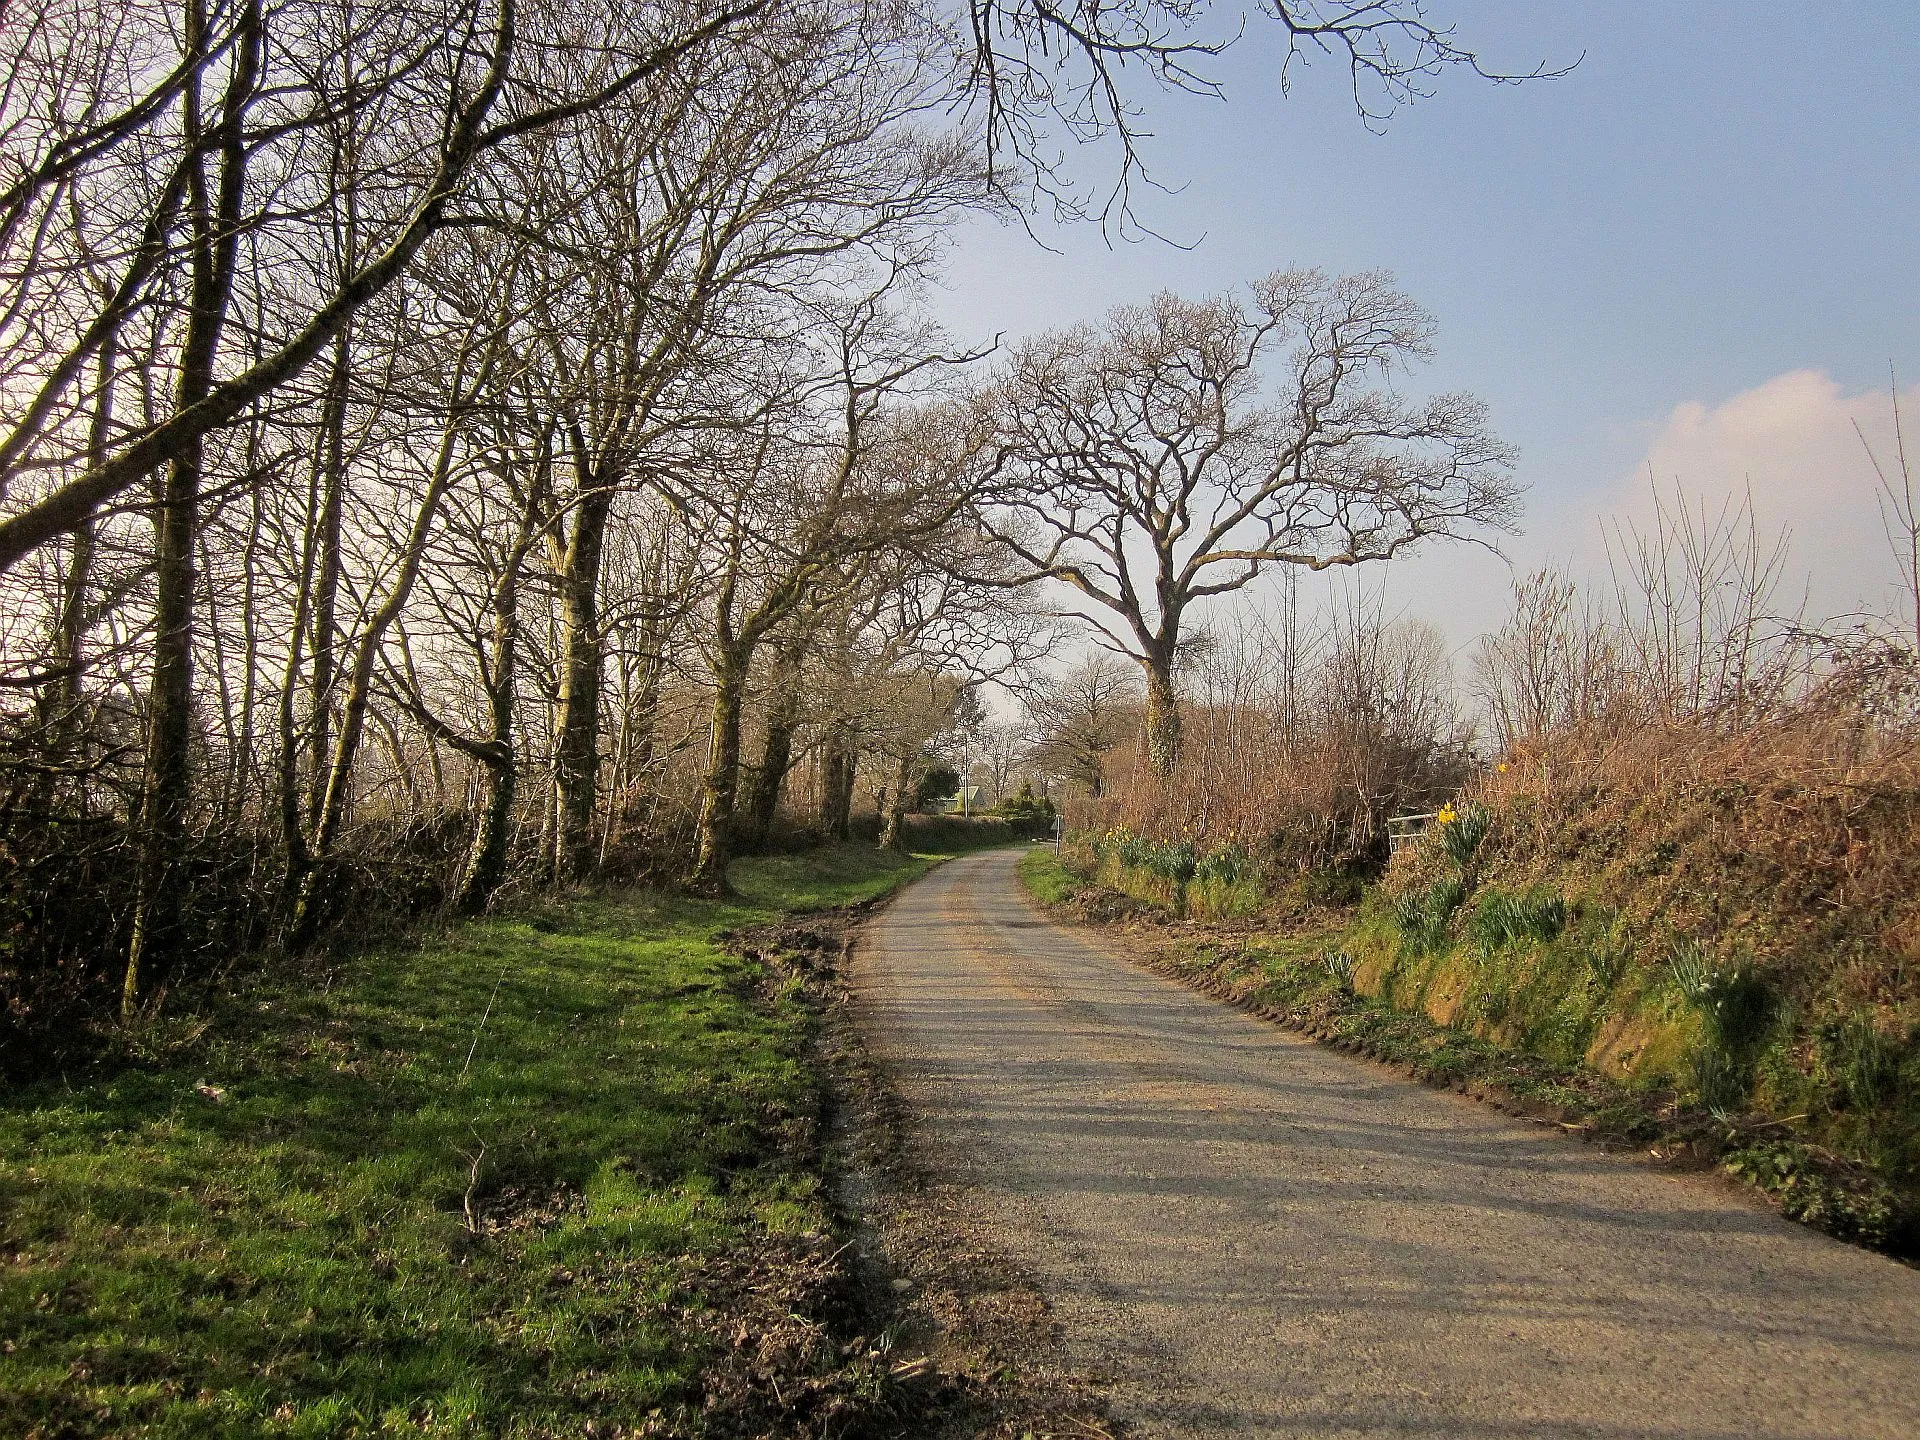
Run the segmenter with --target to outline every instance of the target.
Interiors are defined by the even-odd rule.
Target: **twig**
[[[481,1168],[487,1148],[485,1142],[481,1141],[477,1152],[470,1157],[461,1152],[463,1158],[470,1158],[469,1184],[463,1197],[463,1209],[467,1230],[476,1236],[481,1233],[474,1206],[474,1199],[479,1182]]]
[[[496,996],[511,960],[504,963],[493,987],[472,1041],[460,1074],[462,1080],[466,1077]]]

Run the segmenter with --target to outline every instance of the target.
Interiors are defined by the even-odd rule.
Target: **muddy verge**
[[[1068,1363],[1051,1308],[1027,1271],[992,1243],[964,1188],[941,1179],[916,1151],[910,1114],[863,1042],[852,1015],[849,966],[862,926],[875,906],[794,917],[727,936],[729,947],[758,964],[766,991],[805,1005],[814,1020],[814,1050],[820,1083],[818,1122],[794,1140],[833,1189],[839,1219],[831,1247],[815,1246],[804,1285],[783,1284],[770,1305],[754,1283],[740,1286],[712,1312],[733,1317],[708,1385],[706,1434],[1016,1440],[1120,1435],[1085,1374]],[[795,1273],[796,1258],[766,1257],[780,1273]]]

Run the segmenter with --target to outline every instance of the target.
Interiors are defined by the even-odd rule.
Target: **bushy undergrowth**
[[[137,840],[125,821],[108,816],[71,816],[0,810],[0,1080],[38,1074],[84,1053],[116,1015],[135,894]],[[273,846],[253,837],[206,834],[193,840],[175,880],[181,900],[180,930],[194,941],[148,978],[148,1003],[156,1008],[222,983],[257,964],[283,927],[282,865]],[[333,948],[351,948],[391,938],[443,904],[465,849],[465,817],[447,815],[408,821],[358,826],[353,847],[332,865],[320,940]]]
[[[1273,615],[1245,614],[1209,635],[1205,653],[1185,679],[1180,756],[1170,773],[1153,763],[1141,735],[1117,736],[1101,760],[1097,797],[1069,808],[1069,826],[1097,833],[1120,828],[1170,844],[1185,836],[1206,851],[1237,841],[1259,861],[1270,898],[1312,876],[1375,880],[1389,858],[1388,818],[1434,810],[1472,774],[1471,736],[1457,705],[1444,640],[1435,628],[1418,620],[1387,618],[1375,601],[1356,595],[1340,606],[1310,614],[1286,597]]]
[[[135,894],[138,839],[125,821],[108,815],[78,816],[0,807],[0,1081],[29,1078],[84,1061],[99,1045],[113,1043]],[[202,996],[277,964],[288,917],[284,858],[277,843],[256,833],[210,831],[193,838],[176,880],[183,905],[178,930],[193,941],[146,977],[148,1011],[192,1009]],[[362,821],[329,865],[312,952],[341,955],[391,941],[446,910],[467,853],[472,817],[445,810],[402,820]],[[1033,818],[909,816],[904,843],[911,853],[944,854],[1018,842],[1034,830]],[[686,833],[635,828],[609,847],[605,870],[629,883],[673,883],[675,867],[661,857],[688,851]],[[496,909],[529,902],[551,885],[539,856],[521,853],[495,899]],[[841,848],[821,849],[819,835],[788,828],[770,838],[803,871]]]

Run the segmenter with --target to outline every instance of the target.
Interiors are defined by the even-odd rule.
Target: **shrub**
[[[1052,835],[1055,826],[1056,812],[1052,799],[1045,796],[1036,796],[1031,781],[1025,781],[1018,793],[1003,798],[991,813],[998,818],[1005,821],[1019,833],[1037,836]]]
[[[953,797],[960,792],[961,778],[957,770],[943,762],[936,762],[922,772],[914,791],[912,809],[916,811],[925,811],[932,802]]]

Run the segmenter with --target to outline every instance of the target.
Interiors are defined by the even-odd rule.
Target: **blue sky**
[[[1598,516],[1632,512],[1647,465],[1705,495],[1752,482],[1759,510],[1796,530],[1796,564],[1811,575],[1819,609],[1878,604],[1892,572],[1862,573],[1861,549],[1880,533],[1852,419],[1875,431],[1890,360],[1909,383],[1920,369],[1920,3],[1571,3],[1567,0],[1434,0],[1430,7],[1494,65],[1515,70],[1585,58],[1567,78],[1499,88],[1457,74],[1373,135],[1355,117],[1343,70],[1325,60],[1298,74],[1288,97],[1274,84],[1279,53],[1256,29],[1216,65],[1226,101],[1147,94],[1150,162],[1180,194],[1144,196],[1142,213],[1168,236],[1198,244],[1184,251],[1151,240],[1109,245],[1093,227],[1041,228],[1052,254],[1015,229],[981,221],[960,235],[937,312],[969,340],[1071,324],[1163,288],[1203,294],[1289,264],[1387,269],[1440,320],[1439,357],[1418,382],[1483,394],[1533,486],[1527,538],[1508,547],[1517,564],[1592,555]],[[1397,567],[1394,599],[1440,622],[1458,641],[1497,619],[1508,571],[1498,561],[1460,554]],[[1090,155],[1076,162],[1090,182],[1106,174]]]

